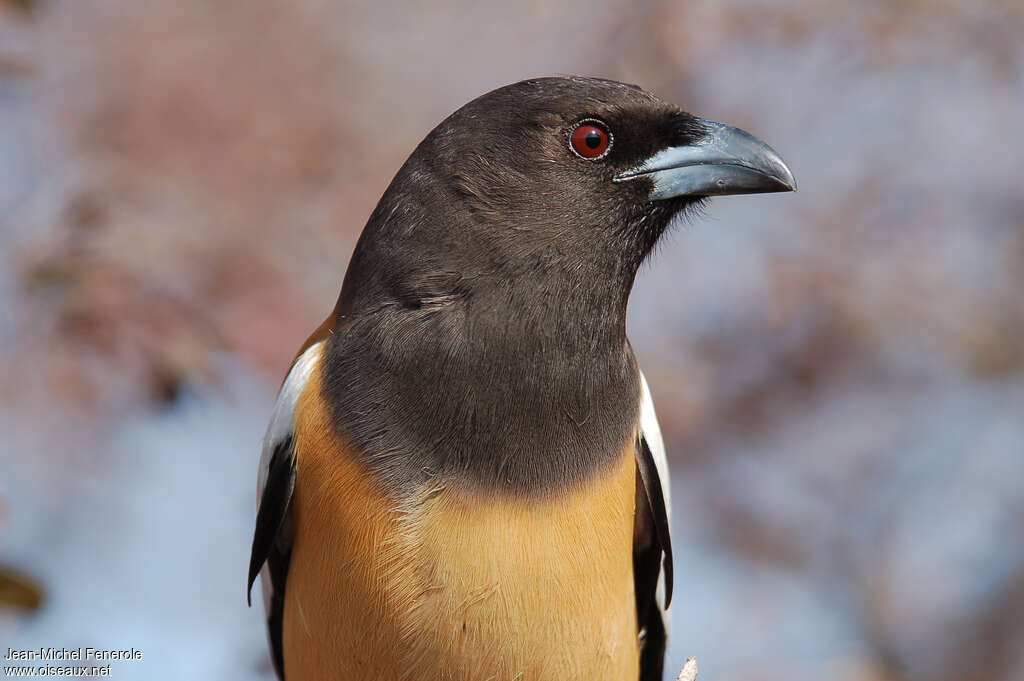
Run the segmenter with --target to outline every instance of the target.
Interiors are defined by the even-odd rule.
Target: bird
[[[284,380],[265,436],[258,479],[259,499],[248,574],[248,596],[260,575],[274,669],[282,680],[622,681],[662,679],[673,582],[668,464],[649,388],[625,332],[627,303],[638,269],[677,215],[688,213],[712,196],[795,191],[792,171],[768,145],[741,129],[696,117],[632,84],[577,76],[528,79],[484,94],[455,111],[424,138],[394,176],[360,234],[332,313],[302,346]]]

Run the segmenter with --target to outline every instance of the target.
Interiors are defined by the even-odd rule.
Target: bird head
[[[676,214],[710,196],[795,190],[795,182],[789,168],[769,146],[738,128],[701,119],[634,86],[606,80],[574,77],[527,80],[492,91],[470,102],[443,121],[419,145],[396,176],[367,225],[349,270],[346,287],[354,290],[356,282],[385,278],[374,286],[360,287],[374,293],[370,306],[385,304],[380,298],[446,299],[471,292],[496,293],[509,302],[524,288],[543,292],[574,309],[593,307],[610,298],[623,310],[637,269]],[[530,309],[558,314],[532,293]]]
[[[454,201],[486,226],[509,226],[524,249],[553,247],[579,241],[582,256],[593,249],[598,237],[635,237],[611,240],[612,247],[630,246],[641,249],[629,255],[642,257],[676,212],[709,196],[795,190],[794,177],[779,156],[766,144],[738,128],[700,119],[633,86],[610,81],[584,78],[549,78],[525,81],[493,91],[468,104],[439,126],[415,153],[431,157]],[[499,239],[511,231],[506,228],[496,235]]]

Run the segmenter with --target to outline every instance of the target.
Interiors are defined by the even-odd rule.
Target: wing
[[[668,465],[660,430],[646,380],[641,372],[642,391],[641,422],[636,454],[638,470],[637,501],[634,542],[634,576],[638,621],[643,641],[640,681],[659,681],[662,677],[668,625],[667,611],[671,601],[673,574],[671,541],[669,530],[670,502]]]
[[[280,391],[264,441],[260,464],[258,488],[259,504],[249,566],[247,595],[251,606],[251,589],[258,573],[261,577],[262,589],[273,661],[279,678],[284,679],[282,642],[281,638],[285,585],[291,552],[292,530],[290,519],[290,504],[295,482],[294,415],[300,397],[312,373],[319,363],[323,344],[322,340],[312,345],[301,354],[293,365]]]

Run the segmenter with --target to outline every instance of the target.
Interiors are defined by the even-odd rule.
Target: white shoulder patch
[[[647,381],[641,371],[642,394],[641,411],[641,431],[647,442],[655,462],[660,480],[667,513],[671,516],[670,491],[670,479],[666,452],[659,425]]]
[[[647,442],[656,466],[665,504],[666,513],[671,523],[671,486],[666,452],[660,429],[649,388],[645,377],[641,371],[642,394],[641,401],[641,434]],[[665,601],[665,575],[662,567],[656,588],[656,604],[662,615],[662,619],[667,637],[670,632],[670,621],[666,610],[663,605]]]
[[[258,478],[258,500],[261,499],[266,483],[271,456],[276,446],[292,434],[294,426],[294,414],[299,398],[304,390],[313,371],[320,361],[324,341],[320,341],[307,348],[293,365],[280,390],[263,442]]]

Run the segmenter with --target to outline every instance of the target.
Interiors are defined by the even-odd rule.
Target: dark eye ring
[[[604,123],[595,119],[584,119],[576,124],[569,134],[569,146],[576,155],[588,160],[597,160],[608,154],[612,144],[612,135]]]

